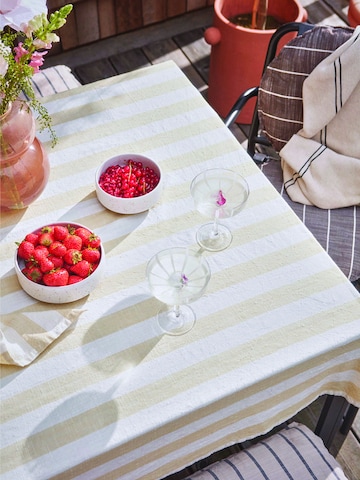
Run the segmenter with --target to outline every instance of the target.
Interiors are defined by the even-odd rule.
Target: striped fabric
[[[329,453],[320,439],[316,436],[305,426],[294,422],[284,429],[257,444],[216,463],[201,471],[200,471],[184,480],[257,480],[261,479],[268,480],[346,480],[344,473],[338,463]]]
[[[69,67],[65,65],[57,65],[43,69],[38,73],[32,77],[32,82],[36,96],[43,97],[68,90],[69,89],[75,88],[81,85],[80,83],[72,73]]]
[[[360,407],[360,295],[330,259],[196,89],[173,62],[166,62],[46,97],[45,102],[60,142],[51,150],[48,132],[40,134],[49,154],[51,172],[48,185],[40,197],[24,211],[2,213],[0,236],[1,302],[1,427],[0,480],[117,480],[159,480],[222,448],[264,434],[301,410],[322,394],[341,395]],[[155,319],[161,303],[152,297],[145,277],[146,264],[154,254],[170,246],[196,246],[195,234],[200,224],[209,221],[196,211],[190,193],[190,182],[200,171],[222,165],[246,176],[251,191],[247,204],[240,214],[225,220],[234,237],[228,250],[205,254],[211,268],[211,278],[205,295],[192,304],[197,317],[195,328],[181,337],[162,335]],[[82,223],[101,237],[107,258],[101,284],[88,296],[71,304],[53,305],[35,301],[21,290],[14,271],[13,260],[17,242],[36,227],[57,221]],[[151,210],[138,215],[119,215],[106,210],[97,200],[94,184],[95,173],[100,163],[116,154],[136,152],[157,160],[164,172],[164,188],[160,201]],[[23,367],[7,363],[6,345],[29,362]],[[58,326],[68,319],[71,325],[60,335]],[[39,351],[32,347],[41,344],[45,349]]]
[[[355,282],[360,278],[360,207],[356,206],[336,209],[321,209],[314,206],[297,203],[290,199],[284,187],[283,180],[283,175],[280,162],[276,160],[270,160],[268,163],[262,166],[262,171],[289,205],[303,222],[334,261],[347,277],[350,281]]]
[[[302,104],[302,86],[304,81],[316,65],[352,36],[353,29],[346,27],[316,26],[311,30],[291,40],[270,64],[261,81],[258,102],[260,127],[268,137],[276,151],[279,151],[302,126],[303,117]],[[279,162],[272,161],[263,167],[263,172],[313,234],[343,272],[351,281],[356,282],[360,277],[360,212],[358,206],[329,210],[300,204],[291,200],[284,189],[282,169]]]
[[[283,146],[289,141],[293,134],[297,133],[302,127],[303,116],[302,107],[302,86],[304,81],[316,66],[325,58],[351,37],[354,29],[348,27],[316,26],[311,30],[293,39],[284,47],[276,58],[270,63],[261,80],[259,89],[258,106],[260,127],[270,140],[276,151],[280,151]]]

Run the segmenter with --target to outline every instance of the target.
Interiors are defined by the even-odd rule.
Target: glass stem
[[[215,213],[213,226],[213,230],[212,233],[214,237],[218,236],[219,232],[218,227],[218,225],[219,209],[217,209]]]
[[[174,308],[174,310],[176,318],[178,318],[180,315],[180,307],[179,305],[175,305]]]

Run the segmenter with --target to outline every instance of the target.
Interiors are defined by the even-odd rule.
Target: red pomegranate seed
[[[156,187],[159,181],[159,177],[152,168],[143,166],[142,162],[137,162],[129,159],[125,165],[116,165],[108,167],[104,173],[100,177],[99,184],[102,189],[109,194],[117,197],[130,198],[140,196],[150,192]]]

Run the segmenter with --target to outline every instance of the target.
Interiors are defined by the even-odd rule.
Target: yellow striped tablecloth
[[[360,406],[360,302],[359,295],[269,183],[207,103],[172,61],[153,66],[46,98],[60,142],[50,153],[51,177],[41,197],[25,210],[1,215],[2,329],[15,346],[29,345],[29,355],[26,366],[2,365],[1,414],[1,480],[79,479],[157,480],[223,447],[265,433],[325,393],[339,395]],[[145,277],[146,264],[152,255],[169,246],[194,246],[196,229],[207,220],[195,211],[189,190],[190,181],[202,170],[221,165],[246,176],[251,192],[247,206],[240,214],[226,221],[235,236],[229,249],[206,255],[213,273],[206,294],[192,305],[197,315],[197,324],[188,334],[177,337],[160,335],[155,320],[160,303],[151,297]],[[13,266],[14,245],[30,230],[55,221],[77,222],[87,225],[102,238],[106,253],[106,267],[101,284],[85,299],[62,305],[41,304],[28,296],[19,288]],[[165,175],[165,186],[160,203],[146,213],[125,217],[105,210],[97,200],[94,187],[94,174],[100,162],[114,155],[131,152],[146,155],[160,163]],[[50,346],[37,356],[49,325],[55,326]],[[0,351],[5,362],[6,352]]]

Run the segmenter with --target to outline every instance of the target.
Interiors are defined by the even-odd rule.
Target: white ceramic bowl
[[[19,283],[25,292],[32,297],[40,301],[48,303],[61,304],[76,301],[88,295],[93,291],[100,281],[104,269],[105,261],[105,252],[101,243],[100,248],[101,257],[98,266],[88,277],[77,283],[70,285],[54,287],[36,283],[27,278],[21,271],[24,268],[25,264],[24,260],[19,257],[16,249],[14,257],[15,270]],[[83,225],[72,222],[55,222],[48,225],[71,225],[77,227],[83,227]],[[40,226],[35,232],[42,228]]]
[[[95,180],[96,191],[98,199],[103,206],[114,212],[122,214],[136,214],[150,209],[153,205],[157,203],[160,197],[162,189],[163,179],[162,173],[160,167],[152,160],[144,156],[135,154],[123,154],[111,158],[104,162],[96,171]],[[143,165],[152,168],[159,177],[159,181],[156,187],[150,192],[141,196],[130,198],[116,197],[106,192],[100,187],[99,182],[100,177],[110,165],[125,165],[128,160],[132,160],[143,163]]]

